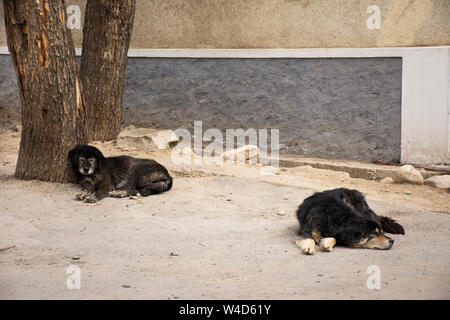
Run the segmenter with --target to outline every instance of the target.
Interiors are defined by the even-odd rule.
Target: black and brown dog
[[[343,188],[329,190],[315,194],[307,198],[298,208],[297,215],[300,225],[298,235],[294,240],[296,245],[306,254],[315,254],[315,243],[319,244],[322,251],[331,251],[335,244],[354,248],[383,249],[390,249],[395,241],[384,235],[384,232],[395,234],[404,234],[405,232],[403,227],[391,218],[376,215],[369,207],[362,193],[356,190],[352,190]]]
[[[96,202],[108,196],[119,197],[133,196],[139,194],[143,196],[160,193],[171,189],[173,180],[166,168],[157,162],[151,159],[140,159],[125,155],[114,157],[104,157],[102,153],[95,147],[87,145],[78,145],[69,152],[68,157],[72,164],[74,170],[82,187],[82,191],[76,195],[76,199],[88,202]]]

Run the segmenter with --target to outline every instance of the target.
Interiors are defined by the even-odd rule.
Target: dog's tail
[[[400,234],[404,235],[405,231],[403,227],[393,219],[383,216],[378,216],[377,218],[379,223],[380,223],[382,230],[388,233],[395,234]]]

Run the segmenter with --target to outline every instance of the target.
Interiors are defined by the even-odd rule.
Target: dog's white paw
[[[99,199],[93,194],[90,195],[85,198],[85,202],[90,203],[96,203]]]
[[[80,200],[81,200],[81,201],[85,199],[88,194],[89,193],[85,190],[82,190],[81,192],[75,195],[75,199]]]
[[[336,243],[336,239],[331,237],[327,237],[329,238],[325,238],[321,239],[320,243],[320,247],[321,251],[327,252],[331,252],[333,248]]]
[[[131,200],[137,200],[142,198],[142,196],[139,192],[134,195],[130,195],[129,198]]]
[[[127,191],[123,190],[112,190],[114,191],[110,191],[109,194],[110,197],[121,198],[127,197],[128,193]]]
[[[313,239],[303,238],[297,238],[294,240],[297,247],[299,247],[304,254],[313,255],[315,254],[315,242]]]
[[[302,252],[305,254],[310,255],[314,255],[315,253],[315,247],[307,246],[303,248],[302,247]]]

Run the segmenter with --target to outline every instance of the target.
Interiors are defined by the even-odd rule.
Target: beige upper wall
[[[132,48],[312,48],[357,47],[426,46],[450,45],[450,0],[444,0],[137,0],[135,23],[131,45]],[[372,30],[367,27],[367,20],[372,14],[366,11],[371,4],[379,7],[381,16],[381,28]],[[83,20],[85,0],[68,0],[67,5],[79,4],[81,11],[81,25]],[[72,31],[76,47],[81,47],[82,33],[81,29]],[[0,28],[0,46],[6,46],[3,22]]]

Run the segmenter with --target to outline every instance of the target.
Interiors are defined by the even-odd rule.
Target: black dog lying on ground
[[[108,196],[117,197],[122,197],[138,195],[146,196],[167,191],[172,187],[172,178],[167,170],[164,166],[153,160],[149,159],[140,159],[125,155],[121,156],[105,158],[101,152],[95,147],[87,145],[78,145],[69,152],[68,157],[71,162],[83,190],[75,196],[79,200],[83,200],[87,202],[96,202]]]
[[[294,240],[296,245],[306,254],[315,254],[315,243],[319,244],[322,251],[331,251],[335,244],[356,248],[381,249],[390,249],[394,241],[382,233],[385,232],[395,234],[404,234],[405,232],[402,226],[390,218],[376,215],[369,207],[363,196],[359,191],[341,188],[313,194],[298,207],[297,216],[300,223],[300,229],[297,236]]]

